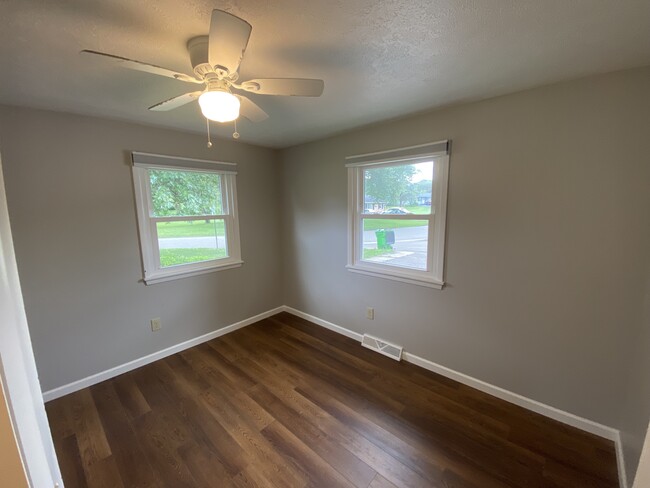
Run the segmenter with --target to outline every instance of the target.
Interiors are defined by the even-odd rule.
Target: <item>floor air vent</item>
[[[373,350],[400,362],[402,353],[403,347],[388,343],[382,340],[372,336],[364,334],[361,342],[362,346]]]

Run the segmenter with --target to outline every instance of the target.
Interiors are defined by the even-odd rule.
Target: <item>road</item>
[[[392,265],[423,269],[426,265],[427,239],[427,226],[418,226],[416,227],[408,227],[395,229],[396,242],[393,246],[393,253],[368,259],[371,261],[378,262]],[[225,236],[217,237],[195,237],[163,238],[159,239],[159,247],[163,249],[184,248],[206,248],[213,249],[226,247]],[[364,248],[371,249],[377,249],[377,244],[375,231],[365,231],[363,237]]]
[[[368,259],[369,261],[417,269],[426,269],[427,247],[427,226],[415,226],[395,229],[395,243],[392,247],[394,252]],[[363,240],[364,249],[377,249],[377,243],[375,231],[364,231]]]
[[[220,248],[225,248],[226,244],[223,236],[216,237],[193,237],[171,238],[159,238],[159,248],[163,249],[182,248],[207,248],[211,249]]]
[[[422,251],[426,252],[427,238],[427,226],[417,226],[415,227],[408,227],[395,229],[395,234],[396,242],[393,249],[407,250],[418,251]],[[376,236],[375,231],[364,231],[363,241],[365,248],[376,248]]]

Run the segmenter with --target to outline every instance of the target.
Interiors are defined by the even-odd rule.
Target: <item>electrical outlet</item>
[[[366,311],[366,318],[370,320],[374,320],[374,308],[370,307],[368,307]]]
[[[151,330],[154,331],[159,331],[161,328],[161,319],[159,318],[153,318],[155,319],[151,319],[150,324],[151,322]]]

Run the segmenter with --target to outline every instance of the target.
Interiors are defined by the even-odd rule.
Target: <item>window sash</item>
[[[186,269],[190,268],[184,268],[194,265],[204,265],[197,268],[208,266],[208,263],[212,263],[225,262],[231,258],[228,229],[229,227],[227,218],[220,218],[219,220],[224,220],[224,234],[227,252],[227,256],[220,258],[210,260],[198,261],[190,263],[176,264],[178,265],[163,267],[161,262],[159,238],[157,224],[160,220],[151,219],[149,223],[149,228],[152,238],[152,240],[155,244],[151,250],[153,254],[153,262],[155,265],[154,272],[158,273],[164,270],[175,269],[173,270]],[[190,220],[182,220],[186,222]],[[205,220],[202,217],[200,220]]]
[[[362,162],[347,164],[348,172],[349,243],[347,268],[351,271],[369,275],[437,288],[442,288],[443,284],[447,190],[449,157],[447,152],[435,154],[421,154],[398,160],[389,160],[383,159],[379,161],[366,160]],[[434,161],[434,176],[432,184],[432,204],[437,212],[428,214],[393,214],[387,215],[365,213],[364,169],[412,164],[427,161]],[[424,220],[428,221],[426,270],[402,267],[383,263],[375,263],[363,260],[363,223],[364,219],[393,220]]]
[[[362,211],[359,211],[359,217],[365,219],[404,220],[429,220],[434,217],[435,217],[435,213],[423,214],[378,214],[366,213]]]
[[[363,241],[364,225],[364,220],[375,220],[374,216],[357,212],[358,224],[356,228],[358,233],[357,246],[354,265],[362,264],[374,268],[378,271],[385,270],[387,266],[391,269],[404,270],[413,273],[427,275],[433,272],[432,250],[434,226],[435,221],[432,222],[436,214],[420,215],[390,215],[382,216],[384,220],[427,220],[427,256],[425,269],[411,268],[383,263],[375,263],[363,259],[364,239]],[[393,217],[398,217],[398,219],[392,218]]]
[[[201,168],[197,169],[168,165],[146,164],[133,164],[134,183],[137,189],[136,193],[139,225],[144,279],[146,284],[151,284],[172,279],[195,275],[220,269],[225,269],[242,265],[240,247],[237,208],[235,172],[226,172],[219,170]],[[213,215],[201,215],[158,217],[151,215],[153,209],[149,171],[150,168],[166,170],[197,171],[202,172],[216,173],[221,174],[222,210],[226,213]],[[224,220],[224,229],[228,257],[218,259],[177,265],[169,267],[161,267],[157,227],[157,222],[209,220],[210,219]]]
[[[229,175],[235,175],[236,173],[223,172],[213,169],[195,169],[183,167],[166,166],[162,165],[155,166],[155,165],[134,164],[134,172],[136,167],[145,169],[146,175],[146,192],[148,204],[148,212],[150,218],[164,218],[153,216],[153,209],[154,209],[152,196],[150,175],[149,170],[152,169],[167,171],[177,171],[202,173],[219,174],[220,176],[221,207],[224,212],[222,215],[226,215],[230,212],[228,205],[229,200],[227,190],[228,186],[225,180],[228,179]],[[197,217],[202,218],[205,216],[199,215],[188,215],[186,216],[172,216],[175,217],[180,217],[180,219]]]
[[[165,222],[184,221],[207,220],[221,220],[230,217],[230,214],[208,214],[204,215],[184,216],[155,217],[151,216],[150,215],[149,219],[156,222]]]

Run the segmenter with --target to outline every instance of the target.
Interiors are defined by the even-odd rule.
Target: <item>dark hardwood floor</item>
[[[618,487],[614,443],[566,426],[407,363],[399,363],[361,347],[358,343],[284,312],[243,329],[62,398],[49,402],[46,406],[66,487],[277,487],[329,487],[390,488],[415,487],[484,488],[525,487],[601,488]]]

